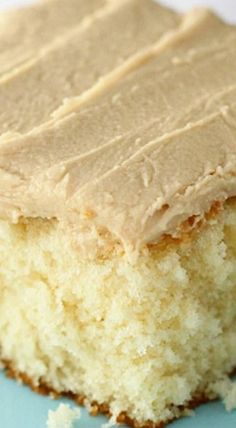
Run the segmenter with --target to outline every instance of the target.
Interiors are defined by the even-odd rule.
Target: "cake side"
[[[14,369],[27,375],[36,387],[42,382],[59,393],[69,393],[86,396],[90,402],[107,403],[112,415],[126,414],[132,420],[137,420],[141,427],[149,420],[153,424],[168,421],[180,415],[180,408],[187,406],[192,399],[206,394],[208,385],[233,369],[236,363],[236,335],[235,331],[236,311],[235,261],[236,201],[231,199],[219,213],[207,220],[206,224],[181,241],[146,250],[135,265],[131,265],[126,257],[113,253],[109,258],[92,261],[81,260],[79,253],[57,221],[35,220],[26,219],[16,226],[1,220],[1,259],[0,268],[1,272],[0,331],[1,359],[10,361]]]

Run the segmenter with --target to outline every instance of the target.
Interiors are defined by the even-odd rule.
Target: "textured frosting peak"
[[[16,67],[22,64],[33,56],[37,55],[51,42],[56,38],[60,38],[64,36],[68,30],[82,22],[94,13],[108,2],[113,0],[91,0],[87,1],[81,0],[50,0],[46,1],[38,1],[35,5],[5,12],[0,14],[0,77],[5,73],[10,72]]]
[[[97,2],[97,9],[79,24],[67,32],[64,36],[48,44],[47,48],[31,57],[25,64],[0,80],[0,134],[11,131],[25,133],[49,120],[54,111],[59,108],[64,99],[81,96],[102,79],[106,79],[109,74],[113,75],[112,82],[116,82],[116,70],[123,68],[127,60],[131,60],[141,51],[146,49],[178,25],[181,19],[177,14],[156,4],[150,0],[89,0],[90,7]],[[83,0],[79,0],[79,3],[88,3]],[[32,43],[36,50],[37,45]]]

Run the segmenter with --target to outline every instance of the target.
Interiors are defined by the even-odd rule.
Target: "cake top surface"
[[[16,127],[7,122],[7,133],[0,136],[0,216],[15,221],[22,217],[57,218],[64,226],[69,228],[78,245],[88,254],[105,243],[109,249],[112,242],[119,242],[131,258],[146,244],[157,243],[164,235],[179,236],[185,223],[191,216],[192,224],[202,219],[216,201],[222,201],[236,194],[235,168],[236,164],[236,88],[235,78],[236,64],[236,31],[207,10],[194,10],[182,18],[164,8],[136,0],[125,0],[120,7],[110,4],[82,30],[73,29],[66,39],[55,43],[28,68],[26,81],[31,78],[32,88],[37,89],[37,73],[39,69],[55,71],[53,64],[72,47],[76,40],[86,40],[93,53],[99,48],[99,33],[104,38],[100,48],[106,47],[103,52],[88,58],[87,68],[80,68],[82,85],[76,93],[76,85],[67,96],[65,89],[60,99],[68,98],[52,115],[44,116],[42,111],[30,129],[24,129],[27,118],[27,108],[22,122],[15,120]],[[0,91],[14,95],[14,86],[28,97],[33,91],[27,91],[27,83],[20,83],[25,71],[24,66],[0,81]],[[51,90],[42,77],[43,87],[53,108],[58,105],[59,98],[53,94],[60,90],[60,84]],[[76,73],[72,55],[66,70],[62,69],[58,82],[68,83],[69,73]],[[136,43],[132,40],[139,20],[143,23],[142,34]],[[122,27],[122,16],[132,23],[129,31]],[[126,41],[118,35],[119,26]],[[156,9],[157,17],[152,21],[151,16]],[[120,52],[114,42],[120,43]],[[86,73],[90,75],[88,84]]]

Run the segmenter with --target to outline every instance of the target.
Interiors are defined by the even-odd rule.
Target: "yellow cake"
[[[109,4],[96,8],[96,16],[68,31],[60,40],[52,41],[43,52],[0,79],[0,98],[10,101],[5,114],[0,112],[0,296],[0,359],[16,377],[20,377],[34,389],[70,395],[95,413],[100,410],[112,415],[114,420],[138,427],[158,428],[181,416],[192,406],[217,396],[211,385],[221,385],[222,379],[236,368],[236,93],[235,70],[236,28],[225,24],[211,12],[200,9],[181,16],[151,2],[136,0],[124,0],[119,4],[110,0]],[[78,55],[83,63],[72,86],[69,76],[76,76],[77,67],[72,55],[76,40],[85,42]],[[37,92],[48,95],[48,110],[37,106]],[[47,10],[54,0],[46,0],[41,5]],[[69,60],[60,65],[60,51]],[[54,86],[48,83],[55,72]],[[9,33],[6,25],[4,37]]]

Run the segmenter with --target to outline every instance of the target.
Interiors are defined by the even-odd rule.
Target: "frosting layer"
[[[26,132],[48,120],[50,116],[61,104],[63,99],[81,95],[85,91],[89,90],[94,84],[109,73],[118,69],[131,57],[154,43],[174,27],[177,27],[181,19],[177,14],[156,4],[150,0],[120,0],[118,1],[109,1],[106,7],[101,8],[88,20],[67,33],[63,39],[53,43],[38,57],[33,59],[10,75],[0,80],[0,134],[9,131]]]
[[[39,1],[33,6],[10,11],[0,14],[0,76],[5,73],[10,72],[25,61],[36,55],[53,40],[58,37],[62,37],[71,28],[81,22],[91,14],[111,0],[91,0],[87,1],[81,0],[48,0],[44,1]]]
[[[2,137],[0,148],[0,215],[16,222],[21,216],[30,217],[56,218],[72,231],[74,238],[87,255],[105,243],[109,247],[111,241],[120,241],[131,259],[146,243],[157,243],[165,233],[178,237],[183,222],[191,216],[201,219],[215,201],[222,201],[236,194],[236,84],[235,80],[236,60],[235,56],[236,42],[236,29],[224,24],[212,14],[206,11],[195,11],[184,18],[182,25],[166,38],[142,54],[144,59],[121,78],[111,82],[105,78],[100,91],[96,86],[86,95],[70,101],[55,114],[55,119],[25,135],[10,138]]]

